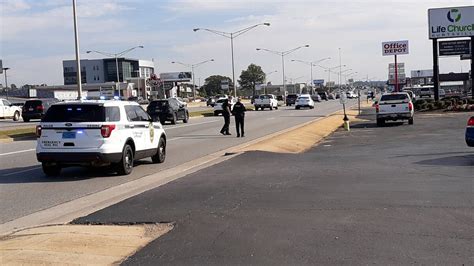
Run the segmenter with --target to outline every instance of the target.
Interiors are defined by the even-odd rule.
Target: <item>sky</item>
[[[285,1],[263,0],[183,0],[179,1],[143,0],[77,0],[77,7],[81,59],[102,58],[100,55],[86,54],[87,49],[116,53],[138,45],[145,46],[129,53],[125,57],[149,60],[154,60],[156,73],[182,71],[190,71],[186,67],[170,62],[177,61],[192,65],[212,58],[216,61],[204,64],[195,69],[196,84],[203,83],[206,77],[217,74],[232,77],[230,40],[206,31],[193,32],[193,28],[205,28],[227,32],[234,32],[255,24],[270,23],[270,27],[260,26],[234,39],[235,74],[238,79],[242,70],[252,63],[259,65],[267,73],[275,71],[267,77],[267,81],[277,84],[282,84],[282,66],[281,57],[264,51],[257,51],[256,48],[284,51],[307,44],[311,47],[300,49],[285,57],[285,73],[288,81],[310,82],[310,66],[292,60],[314,61],[328,57],[332,58],[320,63],[325,67],[339,66],[339,52],[348,72],[357,72],[353,77],[357,80],[387,80],[388,64],[394,60],[391,56],[382,56],[382,41],[409,40],[410,54],[399,56],[399,62],[404,62],[406,71],[432,68],[432,42],[428,38],[427,12],[429,8],[473,5],[472,0],[462,1],[403,0],[365,0],[345,1],[341,0]],[[72,7],[72,0],[0,0],[0,57],[3,61],[3,67],[8,67],[8,83],[20,86],[25,84],[63,85],[62,60],[75,59]],[[470,69],[469,60],[460,61],[458,57],[440,58],[440,73],[466,71]],[[313,79],[328,79],[328,73],[316,66],[313,70]]]

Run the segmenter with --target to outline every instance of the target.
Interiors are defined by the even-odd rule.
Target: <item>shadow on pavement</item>
[[[424,165],[445,166],[474,166],[474,155],[466,155],[464,156],[455,156],[432,159],[431,159],[415,162],[415,164]]]

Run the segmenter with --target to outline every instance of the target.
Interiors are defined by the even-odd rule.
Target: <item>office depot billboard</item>
[[[396,55],[409,54],[409,47],[408,40],[404,40],[400,41],[395,41],[383,42],[382,45],[382,52],[383,56]]]

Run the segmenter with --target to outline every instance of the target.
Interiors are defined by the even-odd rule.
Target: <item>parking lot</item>
[[[472,220],[472,175],[474,167],[474,151],[464,143],[464,128],[469,114],[417,114],[415,125],[391,123],[384,127],[376,127],[373,113],[367,113],[361,117],[368,121],[355,124],[350,132],[339,130],[308,152],[296,155],[256,152],[248,152],[213,167],[208,168],[75,221],[77,223],[94,223],[175,222],[175,228],[166,235],[151,243],[126,261],[124,265],[149,264],[205,264],[209,265],[224,264],[312,264],[367,264],[394,265],[418,264],[465,265],[472,264],[472,242],[474,235]]]

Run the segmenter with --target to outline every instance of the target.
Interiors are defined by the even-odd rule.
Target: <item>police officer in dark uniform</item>
[[[229,131],[230,119],[231,111],[229,101],[227,98],[222,104],[222,114],[224,118],[224,125],[221,130],[220,133],[224,135],[231,135]]]
[[[232,114],[234,115],[235,119],[236,129],[237,133],[237,137],[244,137],[244,121],[246,109],[244,105],[244,104],[241,103],[241,99],[239,97],[237,101],[237,102],[233,107]]]

